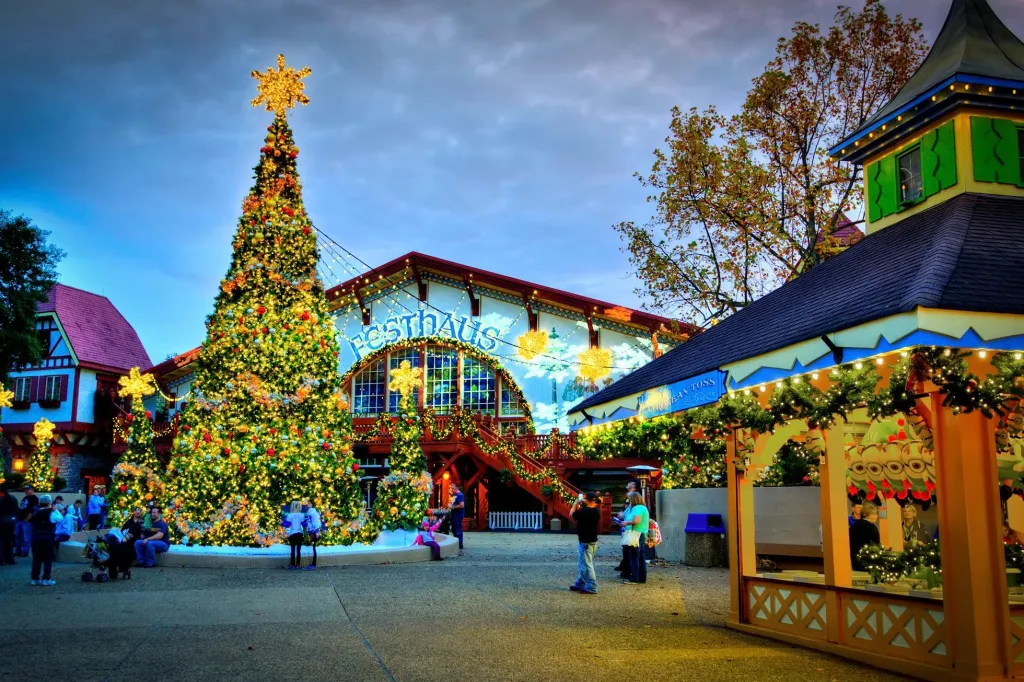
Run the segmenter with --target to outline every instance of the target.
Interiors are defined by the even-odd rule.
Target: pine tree
[[[143,398],[156,392],[156,382],[150,374],[140,375],[138,368],[133,368],[128,377],[122,377],[120,395],[131,398],[131,412],[124,418],[129,427],[125,438],[127,447],[113,470],[112,488],[108,498],[110,526],[119,527],[131,516],[133,508],[140,507],[145,509],[152,503],[163,503],[165,495],[165,484],[163,478],[163,468],[157,457],[153,442],[152,414],[144,408]]]
[[[390,474],[381,480],[377,491],[374,519],[383,530],[408,529],[416,529],[429,508],[429,499],[432,487],[432,480],[427,470],[427,462],[420,443],[422,432],[422,421],[417,413],[412,394],[413,389],[420,384],[421,368],[411,368],[409,361],[403,361],[398,369],[392,371],[392,380],[388,389],[400,392],[399,413],[395,426],[393,443],[390,458]]]
[[[51,463],[51,455],[50,448],[55,425],[43,417],[34,425],[33,434],[36,441],[26,475],[26,484],[40,491],[49,491],[52,487],[55,473]]]
[[[200,350],[193,392],[182,417],[178,442],[169,466],[171,506],[177,532],[195,544],[266,545],[281,541],[281,506],[295,499],[312,501],[325,517],[324,543],[350,542],[358,533],[361,501],[351,443],[351,422],[337,367],[338,345],[323,286],[317,275],[318,251],[313,226],[304,208],[296,165],[298,153],[284,113],[296,102],[307,103],[301,80],[310,70],[285,68],[283,56],[278,57],[278,69],[252,75],[259,79],[259,95],[253,102],[275,112],[255,172],[255,183],[242,205],[231,264],[207,322],[207,337]]]

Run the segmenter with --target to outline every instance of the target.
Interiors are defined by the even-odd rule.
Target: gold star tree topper
[[[409,361],[401,361],[400,367],[391,371],[391,380],[389,384],[389,390],[398,391],[404,396],[409,395],[412,391],[420,386],[422,377],[422,371],[420,367],[412,368]]]
[[[140,374],[139,367],[133,367],[130,371],[128,376],[121,377],[118,382],[121,387],[118,394],[122,397],[131,397],[135,399],[142,397],[151,395],[156,392],[155,378],[150,374]]]
[[[258,96],[250,102],[254,108],[263,103],[267,111],[272,111],[279,115],[284,116],[288,108],[293,108],[296,101],[306,106],[309,102],[309,98],[303,93],[304,85],[301,79],[311,74],[309,66],[297,71],[293,68],[285,66],[285,59],[283,54],[279,54],[277,58],[278,69],[271,67],[264,73],[253,70],[250,75],[258,80]]]
[[[34,425],[33,434],[37,443],[46,442],[50,441],[52,439],[55,426],[54,424],[45,418],[42,418]]]

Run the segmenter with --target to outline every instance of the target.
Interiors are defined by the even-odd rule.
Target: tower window
[[[920,147],[915,147],[898,156],[897,160],[900,182],[900,201],[904,204],[918,202],[923,196],[923,191],[921,167],[921,154]]]

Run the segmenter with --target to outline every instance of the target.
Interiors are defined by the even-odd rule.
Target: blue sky
[[[265,70],[282,51],[292,66],[313,68],[306,82],[311,104],[291,115],[307,208],[318,226],[372,266],[414,250],[625,305],[641,304],[612,225],[623,220],[645,221],[652,214],[633,172],[650,170],[651,152],[666,136],[670,108],[715,104],[729,114],[795,20],[829,22],[837,2],[820,0],[446,0],[259,0],[181,0],[177,2],[14,0],[0,9],[0,62],[5,63],[0,128],[6,132],[0,166],[0,206],[32,217],[69,254],[61,266],[62,282],[107,295],[136,328],[155,362],[199,344],[218,284],[229,263],[231,238],[271,114],[248,105],[256,90],[251,69]],[[949,8],[945,0],[890,0],[889,10],[919,17],[932,40]],[[1024,10],[1016,0],[989,0],[1015,32],[1024,35]]]

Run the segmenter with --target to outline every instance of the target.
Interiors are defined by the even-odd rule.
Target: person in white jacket
[[[306,529],[310,542],[312,550],[312,560],[305,570],[316,570],[317,558],[317,547],[320,541],[322,525],[321,515],[311,503],[306,510]]]
[[[285,514],[282,523],[286,533],[291,550],[290,562],[288,568],[295,571],[301,567],[301,549],[303,537],[303,531],[306,524],[307,515],[302,510],[302,505],[300,501],[296,500],[291,503],[289,512]]]
[[[56,524],[55,529],[54,552],[55,559],[59,559],[59,548],[61,543],[69,540],[71,535],[77,531],[77,521],[71,508],[64,507],[63,503],[59,502],[54,507],[54,512],[61,514],[61,519]]]

